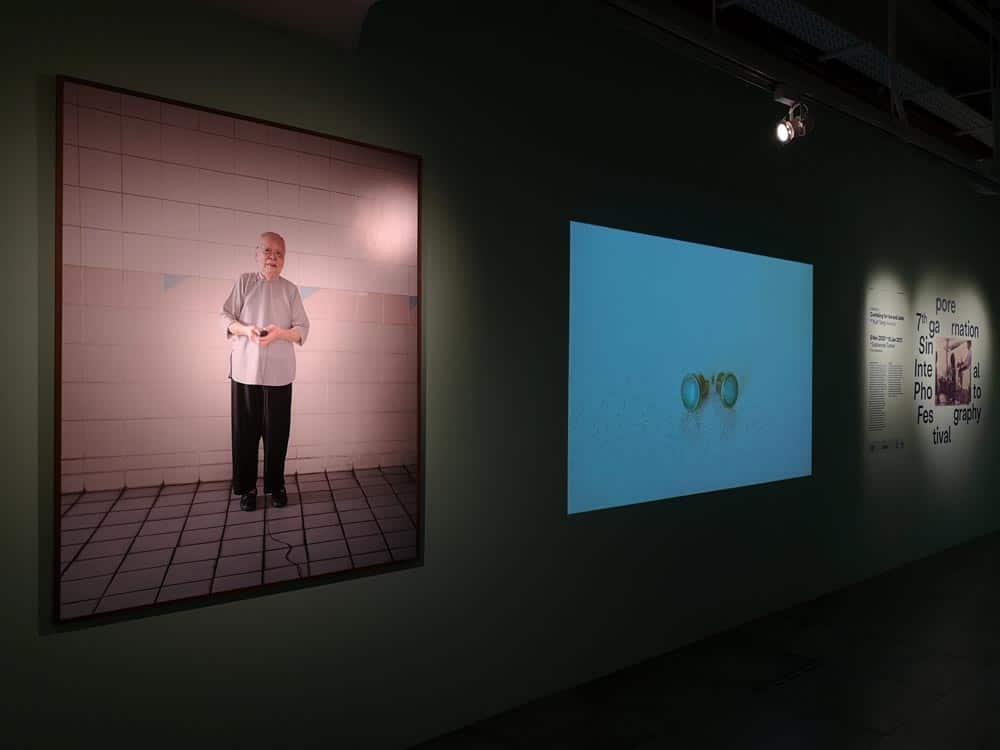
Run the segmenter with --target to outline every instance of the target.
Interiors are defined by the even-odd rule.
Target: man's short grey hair
[[[261,240],[268,238],[279,241],[287,252],[286,242],[282,235],[272,231],[266,231],[261,233],[257,246],[257,250],[261,249],[262,245]]]

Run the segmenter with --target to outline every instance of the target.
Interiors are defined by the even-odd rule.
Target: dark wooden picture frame
[[[66,622],[156,610],[173,601],[193,605],[422,565],[423,541],[420,231],[421,157],[290,126],[59,75],[56,176],[55,583],[54,620]],[[228,487],[232,464],[223,445],[228,422],[228,372],[224,326],[212,323],[238,273],[254,271],[254,246],[262,231],[278,232],[288,244],[284,276],[297,285],[310,318],[309,336],[297,353],[286,480],[290,503],[281,509],[262,502],[253,515],[240,510]]]

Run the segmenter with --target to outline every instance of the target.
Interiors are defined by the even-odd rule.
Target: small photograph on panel
[[[971,403],[972,343],[971,339],[951,338],[942,338],[935,356],[935,404],[940,405],[964,405]]]
[[[295,581],[412,564],[420,559],[418,269],[419,157],[81,81],[60,78],[61,144],[59,354],[57,547],[57,619],[66,620]]]

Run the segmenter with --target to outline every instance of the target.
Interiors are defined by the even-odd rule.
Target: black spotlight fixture
[[[778,141],[783,144],[788,143],[797,138],[806,135],[810,128],[807,105],[801,102],[796,102],[790,105],[787,115],[777,124],[776,133]]]

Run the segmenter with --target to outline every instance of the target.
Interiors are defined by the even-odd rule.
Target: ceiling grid
[[[885,87],[889,86],[890,61],[888,55],[875,47],[793,0],[743,0],[739,6],[762,20],[819,50],[829,59],[835,58],[863,75]],[[967,134],[989,147],[993,146],[992,121],[930,81],[915,73],[904,65],[897,63],[895,67],[894,83],[900,96],[955,127],[957,133]],[[850,54],[837,54],[846,51]]]

